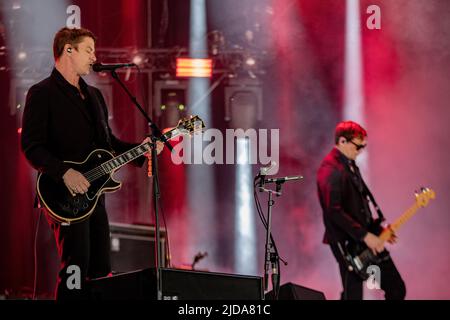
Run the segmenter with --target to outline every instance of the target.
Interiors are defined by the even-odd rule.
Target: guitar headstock
[[[415,193],[416,201],[416,202],[420,207],[424,207],[428,205],[428,204],[431,199],[435,199],[436,195],[434,191],[432,189],[426,188],[421,188],[421,191]]]
[[[197,115],[193,116],[190,116],[190,118],[186,118],[180,119],[177,125],[176,129],[185,134],[191,134],[199,132],[202,132],[205,127],[205,125],[202,119]]]

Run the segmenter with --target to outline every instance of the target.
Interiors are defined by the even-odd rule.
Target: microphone
[[[264,177],[269,173],[271,169],[277,165],[275,161],[272,161],[270,166],[266,167],[261,167],[258,174],[259,180],[258,186],[260,191],[263,191],[265,179]]]
[[[108,71],[113,71],[119,68],[130,67],[136,66],[136,64],[134,63],[126,63],[110,64],[95,63],[92,67],[93,71],[97,72]]]
[[[303,179],[303,176],[285,176],[287,177],[273,178],[265,179],[264,183],[283,183],[287,181]]]

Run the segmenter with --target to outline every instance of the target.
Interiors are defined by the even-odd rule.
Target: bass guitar
[[[364,280],[368,279],[370,275],[367,271],[368,266],[378,264],[385,260],[390,258],[389,254],[386,250],[376,255],[366,246],[364,242],[347,241],[344,243],[339,243],[338,245],[342,253],[347,264],[348,270],[355,272],[358,276]],[[431,199],[435,199],[435,193],[433,190],[426,188],[422,188],[421,192],[415,194],[415,203],[410,207],[393,223],[386,228],[382,228],[379,218],[369,229],[369,231],[377,235],[385,242],[390,239],[393,234],[405,223],[421,208],[426,207]]]

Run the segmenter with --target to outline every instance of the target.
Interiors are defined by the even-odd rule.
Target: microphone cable
[[[33,250],[34,268],[34,274],[33,287],[32,300],[36,300],[37,288],[37,277],[38,267],[37,246],[37,242],[38,234],[42,213],[42,209],[38,208],[38,216],[35,228],[35,234],[33,246]]]

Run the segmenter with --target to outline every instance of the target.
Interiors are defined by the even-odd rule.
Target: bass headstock
[[[421,188],[421,191],[415,193],[416,201],[417,205],[421,207],[423,207],[427,206],[430,200],[435,199],[436,195],[434,191],[432,189],[426,188]]]

